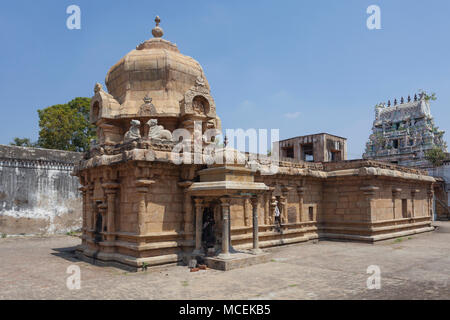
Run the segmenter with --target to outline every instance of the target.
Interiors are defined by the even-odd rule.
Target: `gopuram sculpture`
[[[415,95],[413,101],[409,95],[406,103],[403,97],[400,100],[400,104],[397,104],[395,98],[393,106],[382,103],[375,106],[375,119],[373,123],[372,132],[366,145],[366,149],[363,158],[385,161],[390,163],[408,166],[425,168],[431,166],[425,158],[425,153],[429,150],[435,147],[439,147],[446,153],[447,147],[443,139],[444,131],[439,130],[436,126],[430,110],[430,99],[423,91],[419,96]]]

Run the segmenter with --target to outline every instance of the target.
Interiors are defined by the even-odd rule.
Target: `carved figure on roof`
[[[146,123],[149,127],[148,138],[152,139],[156,139],[172,141],[173,139],[172,135],[170,131],[165,129],[162,125],[158,125],[158,120],[156,119],[151,119]]]
[[[125,133],[124,140],[125,143],[137,139],[141,138],[140,129],[140,121],[136,120],[132,120],[130,130]]]

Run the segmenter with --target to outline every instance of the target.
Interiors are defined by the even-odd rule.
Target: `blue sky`
[[[202,65],[212,89],[223,128],[280,128],[280,138],[323,132],[347,137],[349,158],[360,158],[371,129],[375,104],[417,92],[419,88],[436,93],[439,99],[431,104],[437,126],[449,133],[444,136],[449,141],[450,119],[450,38],[450,0],[413,1],[409,0],[369,1],[362,0],[224,1],[79,1],[27,1],[17,0],[1,2],[0,19],[0,95],[1,99],[0,144],[8,144],[15,137],[28,137],[35,141],[39,135],[37,110],[55,104],[64,103],[78,96],[92,96],[95,82],[103,82],[108,69],[138,44],[151,37],[155,16],[160,15],[166,39],[176,43],[182,53],[194,57]],[[67,30],[66,25],[66,8],[73,3],[81,8],[81,30]],[[381,30],[367,30],[367,7],[373,3],[381,7]]]

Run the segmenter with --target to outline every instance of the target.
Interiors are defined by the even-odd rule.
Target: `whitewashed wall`
[[[79,186],[78,178],[71,175],[74,165],[82,156],[78,153],[43,149],[6,146],[0,145],[0,233],[9,235],[26,234],[45,234],[64,233],[79,229],[81,225],[81,212],[82,204],[80,194],[78,190]]]

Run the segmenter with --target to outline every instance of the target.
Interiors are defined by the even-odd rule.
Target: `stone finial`
[[[97,82],[94,87],[94,93],[96,93],[102,90],[103,90],[103,88],[101,84]]]
[[[417,94],[415,94],[414,97],[414,101],[417,101]]]
[[[404,98],[402,97],[401,96],[400,104],[403,104],[404,102]]]
[[[391,102],[392,101],[388,100],[388,104],[387,104],[389,108],[391,106]]]
[[[148,93],[143,99],[144,103],[146,104],[150,104],[152,101],[152,99],[149,95]]]
[[[409,103],[411,100],[411,98],[409,94],[407,100]]]
[[[397,104],[397,99],[394,99],[394,106],[398,105]]]
[[[155,21],[156,25],[155,28],[152,29],[152,35],[156,38],[160,38],[162,37],[164,33],[162,28],[158,26],[161,20],[160,20],[159,16],[156,16]]]
[[[228,143],[228,139],[226,135],[224,138],[223,144],[225,148],[226,146],[227,148]]]

